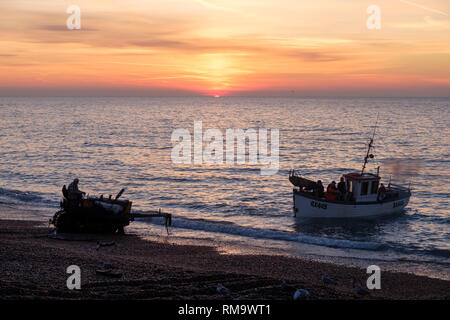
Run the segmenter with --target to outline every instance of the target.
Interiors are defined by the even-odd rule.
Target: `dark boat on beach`
[[[125,189],[121,190],[114,199],[110,195],[107,199],[102,196],[82,198],[78,200],[69,200],[68,193],[65,185],[62,190],[63,195],[63,199],[60,204],[61,210],[55,213],[53,217],[50,221],[56,228],[56,232],[71,233],[113,233],[124,234],[124,227],[136,218],[157,217],[164,217],[166,227],[171,226],[171,214],[161,212],[160,209],[158,212],[145,214],[131,214],[132,201],[128,200],[119,200]]]

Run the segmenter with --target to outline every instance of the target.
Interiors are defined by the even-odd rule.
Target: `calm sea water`
[[[450,264],[449,208],[450,182],[449,149],[450,99],[390,99],[386,98],[348,99],[254,98],[205,98],[0,98],[0,199],[4,204],[29,205],[49,208],[50,213],[59,203],[61,186],[76,177],[80,179],[80,188],[92,195],[115,194],[123,187],[128,188],[124,196],[134,201],[133,210],[140,212],[162,208],[174,215],[172,237],[187,240],[219,241],[285,252],[289,254],[303,253],[410,261],[440,267],[441,272],[448,273]],[[296,168],[311,178],[323,180],[326,184],[348,171],[359,170],[378,113],[379,117],[375,146],[375,156],[371,169],[380,164],[382,178],[412,186],[413,195],[407,209],[400,216],[368,221],[295,221],[292,215],[292,187],[287,179],[289,169]],[[217,128],[224,132],[228,128],[263,128],[280,130],[280,168],[278,174],[261,177],[259,167],[254,165],[176,165],[171,162],[172,131],[183,127],[193,133],[194,121],[202,120],[204,129]],[[134,232],[150,236],[164,233],[159,219],[136,221],[131,228]],[[34,216],[46,220],[49,216],[38,210]],[[2,216],[15,217],[7,210],[3,210]]]

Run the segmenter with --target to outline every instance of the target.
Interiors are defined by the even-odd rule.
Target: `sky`
[[[420,96],[435,97],[450,96],[450,0],[313,0],[69,0],[0,0],[0,96],[35,95],[82,95],[181,96],[192,95],[225,96]],[[81,11],[81,30],[68,30],[66,22],[70,15],[66,11],[70,5],[77,5]],[[367,10],[373,4],[380,8],[381,29],[367,28],[367,21],[372,15]]]

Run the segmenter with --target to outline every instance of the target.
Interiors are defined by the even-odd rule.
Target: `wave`
[[[153,201],[166,201],[165,207],[192,210],[197,210],[208,214],[211,212],[221,213],[223,217],[236,217],[249,216],[251,217],[278,218],[286,213],[279,210],[279,206],[275,203],[265,203],[265,206],[262,210],[261,206],[248,205],[243,201],[238,201],[234,200],[234,203],[231,201],[211,203],[199,201],[192,202],[190,201],[180,201],[178,197],[158,196],[151,199]]]
[[[367,242],[338,239],[334,239],[322,237],[317,237],[282,231],[255,228],[237,225],[231,222],[214,221],[199,219],[191,219],[178,217],[172,221],[172,227],[177,228],[194,230],[217,233],[249,237],[260,239],[277,240],[295,242],[337,248],[339,248],[373,250],[381,250],[387,247],[383,244],[374,242]],[[160,224],[155,220],[139,219],[137,220],[145,223]]]
[[[432,249],[426,252],[434,256],[441,257],[449,258],[450,260],[450,250],[442,249]]]
[[[340,249],[353,249],[373,251],[381,251],[392,250],[402,255],[405,254],[412,255],[416,258],[391,258],[395,261],[407,261],[417,263],[423,262],[440,264],[449,266],[450,262],[446,259],[450,258],[450,250],[433,248],[429,250],[425,249],[414,249],[402,247],[394,244],[381,243],[370,241],[361,241],[329,238],[322,236],[314,236],[279,230],[254,228],[245,226],[238,225],[229,221],[224,221],[200,219],[191,219],[184,217],[177,216],[172,222],[172,227],[176,228],[201,231],[236,236],[242,236],[251,238],[294,242]],[[163,220],[142,218],[136,220],[140,222],[161,225],[163,224]],[[417,258],[422,256],[422,260]]]
[[[401,247],[398,245],[392,244],[391,246],[394,250],[402,253],[416,255],[425,256],[429,258],[434,257],[440,259],[437,261],[433,260],[432,262],[434,263],[446,265],[450,265],[450,254],[450,250],[446,249],[434,248],[413,248]],[[414,262],[419,262],[416,260],[414,260]]]

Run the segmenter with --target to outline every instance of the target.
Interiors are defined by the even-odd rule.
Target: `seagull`
[[[297,289],[297,290],[294,294],[293,299],[296,300],[304,299],[308,297],[310,295],[308,291],[304,289]]]
[[[229,289],[228,289],[221,284],[219,283],[216,289],[217,292],[220,293],[224,294],[228,294],[230,293]]]
[[[334,285],[338,283],[334,280],[335,279],[330,278],[325,274],[327,273],[323,273],[322,276],[322,281],[326,284],[332,284]]]
[[[369,291],[367,289],[363,288],[359,282],[356,282],[354,279],[352,280],[353,286],[357,294],[362,295],[368,295],[369,293]]]

